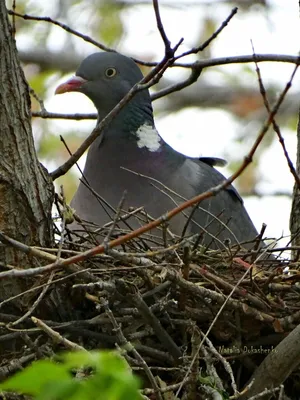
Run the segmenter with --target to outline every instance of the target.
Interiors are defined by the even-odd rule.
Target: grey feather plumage
[[[138,93],[122,110],[90,147],[84,170],[84,176],[90,187],[109,203],[112,207],[116,208],[125,190],[126,196],[124,208],[144,206],[146,211],[155,218],[170,210],[185,199],[189,199],[223,182],[225,177],[213,167],[224,163],[220,159],[205,157],[196,160],[185,156],[175,151],[158,136],[155,151],[151,146],[151,140],[147,148],[147,138],[139,136],[139,129],[144,135],[152,130],[154,141],[156,132],[153,117],[151,102],[148,89]],[[75,90],[83,93],[91,99],[98,111],[100,121],[122,99],[135,83],[142,79],[141,71],[131,59],[116,53],[95,53],[85,59],[76,72],[76,76],[82,78],[82,83],[76,87],[64,87],[59,93]],[[202,232],[202,242],[213,247],[222,247],[225,240],[229,240],[233,243],[252,240],[257,236],[257,232],[245,209],[242,200],[234,188],[231,187],[200,203],[199,208],[194,214],[187,233]],[[71,203],[81,218],[102,225],[111,220],[101,203],[85,184],[81,183]],[[173,232],[180,235],[186,223],[186,216],[180,215],[171,220],[170,227]],[[128,222],[134,227],[138,226],[136,219]],[[219,238],[211,243],[214,236]],[[139,176],[129,171],[144,175]],[[190,213],[190,209],[185,212]]]

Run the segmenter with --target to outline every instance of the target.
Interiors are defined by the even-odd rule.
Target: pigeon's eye
[[[108,68],[107,68],[105,72],[105,75],[110,78],[114,77],[117,73],[116,69],[112,67]]]

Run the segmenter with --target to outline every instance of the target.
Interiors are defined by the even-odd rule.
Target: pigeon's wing
[[[208,244],[212,241],[212,237],[217,238],[214,243],[213,247],[217,247],[226,240],[230,240],[231,243],[242,242],[252,240],[257,236],[257,232],[244,206],[240,196],[234,187],[232,185],[221,191],[215,195],[200,202],[193,215],[193,221],[190,226],[190,232],[196,232],[203,231],[203,243]],[[205,192],[224,182],[226,178],[209,164],[199,160],[196,162],[190,159],[186,159],[177,172],[177,189],[183,193],[195,196]]]
[[[215,157],[200,157],[197,159],[192,159],[196,162],[198,161],[203,162],[211,166],[211,167],[215,166],[219,167],[223,167],[227,165],[227,161],[221,158]]]
[[[201,164],[204,163],[210,166],[211,167],[224,167],[227,165],[227,161],[224,159],[216,157],[200,157],[196,159],[194,158],[189,158],[201,167]],[[236,196],[243,204],[243,199],[234,187],[235,186],[229,185],[225,190],[227,190],[232,196]],[[225,181],[225,179],[227,178],[223,177]]]

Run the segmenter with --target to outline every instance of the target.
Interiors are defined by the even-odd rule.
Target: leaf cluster
[[[0,385],[0,390],[7,391],[16,391],[23,394],[31,395],[36,400],[96,400],[100,399],[111,400],[140,400],[141,396],[138,391],[139,385],[138,377],[133,376],[126,362],[117,352],[107,351],[103,351],[85,352],[77,352],[65,353],[55,360],[40,360],[32,364],[20,372],[8,379]]]

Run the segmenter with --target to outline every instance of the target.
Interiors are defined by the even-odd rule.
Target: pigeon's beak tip
[[[55,90],[54,94],[56,95],[65,93],[65,92],[69,91],[66,84],[60,84]]]
[[[55,90],[55,95],[75,91],[80,91],[81,88],[84,83],[87,82],[86,80],[78,76],[74,76],[67,80],[67,81],[60,84]]]

